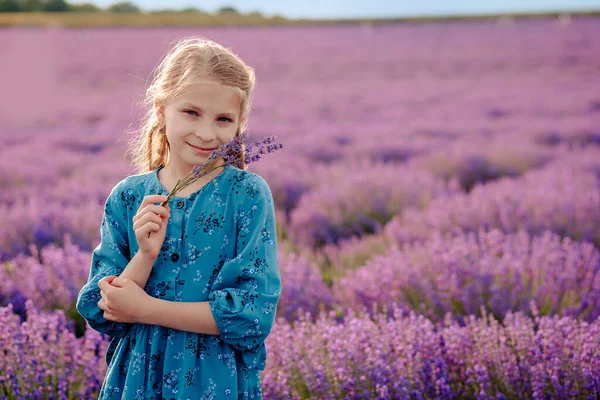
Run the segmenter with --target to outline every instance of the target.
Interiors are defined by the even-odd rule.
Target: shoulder
[[[107,206],[111,206],[114,208],[123,207],[132,207],[137,202],[138,198],[142,198],[145,192],[147,192],[153,180],[152,178],[154,171],[145,173],[132,175],[126,177],[117,183],[112,189],[107,200]]]
[[[246,170],[244,170],[231,166],[232,183],[232,187],[237,195],[242,201],[249,202],[255,201],[263,199],[270,203],[274,202],[271,190],[266,180],[261,176],[253,172]]]

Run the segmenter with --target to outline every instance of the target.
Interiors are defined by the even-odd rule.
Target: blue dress
[[[171,211],[164,243],[144,289],[151,296],[169,301],[196,302],[208,301],[219,331],[219,336],[194,333],[155,325],[122,323],[106,320],[97,304],[101,298],[97,284],[101,278],[110,275],[119,275],[139,248],[132,226],[132,220],[145,196],[155,194],[169,194],[158,179],[158,170],[128,177],[117,184],[107,199],[101,227],[101,242],[93,252],[88,282],[78,293],[76,308],[92,328],[112,338],[106,355],[107,371],[98,399],[138,399],[143,400],[170,399],[262,399],[260,371],[264,370],[266,362],[265,340],[273,325],[281,290],[281,282],[278,264],[274,207],[271,190],[265,180],[257,174],[228,165],[212,180],[190,196],[173,198],[169,203]]]

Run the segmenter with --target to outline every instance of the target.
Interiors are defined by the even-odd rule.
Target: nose
[[[214,127],[207,123],[199,123],[196,128],[194,134],[204,142],[209,143],[213,142],[217,137],[217,136],[214,131]]]

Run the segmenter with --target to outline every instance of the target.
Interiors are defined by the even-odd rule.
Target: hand
[[[167,196],[161,195],[151,195],[144,198],[139,208],[137,213],[132,219],[134,223],[133,227],[139,247],[139,251],[146,257],[151,260],[155,260],[158,256],[166,235],[166,228],[170,214],[170,209],[167,203],[164,207],[153,203],[161,203],[167,201]]]
[[[102,299],[98,302],[98,306],[104,311],[104,318],[111,321],[129,323],[143,323],[150,313],[151,301],[152,297],[149,295],[132,280],[113,276],[106,276],[98,282]]]

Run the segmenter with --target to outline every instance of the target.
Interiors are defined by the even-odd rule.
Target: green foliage
[[[239,13],[234,7],[228,6],[224,6],[226,7],[222,7],[217,11],[220,13],[230,13],[239,14]]]
[[[92,3],[82,3],[84,4],[79,4],[71,5],[71,11],[78,12],[98,12],[102,10],[99,7]]]
[[[21,0],[20,2],[22,9],[22,11],[29,12],[37,12],[42,11],[42,2],[39,0]]]
[[[180,14],[189,14],[206,15],[210,15],[210,14],[197,8],[191,7],[187,7],[189,8],[179,9],[161,9],[148,11],[148,14],[166,14],[164,13],[173,14],[175,13]]]
[[[0,0],[0,12],[18,12],[23,11],[22,7],[17,0]]]
[[[270,19],[274,22],[284,22],[288,20],[283,16],[278,14],[276,14]]]
[[[140,8],[138,7],[134,4],[130,2],[120,2],[112,5],[107,8],[107,11],[111,12],[120,13],[137,13],[141,12]]]
[[[205,12],[197,8],[193,7],[188,7],[183,9],[182,8],[181,12],[192,13],[202,13],[204,14]]]
[[[258,11],[254,11],[250,13],[249,12],[248,17],[255,18],[263,18],[263,15]]]
[[[84,318],[80,315],[76,308],[75,302],[68,307],[70,308],[64,309],[67,319],[73,321],[73,327],[77,338],[84,336],[86,329],[86,322]]]
[[[69,4],[64,0],[48,0],[48,1],[42,4],[42,11],[51,12],[64,12],[69,11]]]

